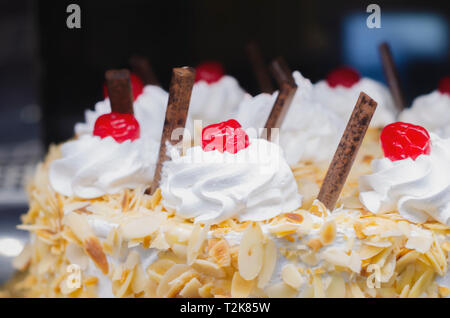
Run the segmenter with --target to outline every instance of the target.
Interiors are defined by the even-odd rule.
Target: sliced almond
[[[198,298],[200,297],[199,290],[200,286],[201,288],[201,284],[199,281],[196,277],[194,277],[187,283],[185,285],[181,291],[179,293],[181,297],[188,298]]]
[[[14,258],[12,264],[14,269],[21,271],[24,271],[28,267],[30,263],[32,258],[33,250],[31,243],[27,243],[24,247],[19,255]]]
[[[305,244],[314,251],[316,252],[322,248],[323,246],[323,245],[320,238],[312,238]]]
[[[274,285],[267,287],[266,290],[268,297],[273,298],[292,298],[296,296],[298,292],[293,288],[283,282],[281,282]]]
[[[209,226],[206,226],[206,224],[203,228],[200,223],[196,223],[193,228],[192,233],[188,241],[187,256],[187,263],[188,265],[192,265],[198,256],[203,245],[205,241],[207,234],[209,230]]]
[[[99,241],[97,237],[91,237],[85,240],[84,244],[85,250],[86,252],[101,271],[106,275],[108,273],[109,269],[109,268],[106,256]]]
[[[209,250],[209,254],[218,265],[218,266],[222,267],[226,267],[230,266],[231,262],[230,248],[226,240],[222,239],[219,239],[213,243]]]
[[[242,277],[247,280],[254,280],[262,268],[264,255],[263,244],[264,237],[262,231],[258,223],[253,223],[247,227],[242,237],[240,247],[239,246],[238,262],[239,272]]]
[[[341,274],[337,273],[335,273],[331,275],[331,280],[326,290],[326,296],[330,298],[345,298],[346,292],[346,286],[345,281]]]
[[[160,226],[163,220],[162,216],[156,215],[143,216],[145,217],[134,218],[128,221],[124,224],[120,224],[119,230],[122,236],[126,240],[130,240],[139,238],[143,238],[147,236],[152,235]]]
[[[271,278],[275,269],[277,260],[277,251],[276,244],[270,238],[266,244],[265,243],[264,250],[264,254],[263,265],[258,277],[257,286],[259,288],[264,288]]]
[[[212,277],[221,278],[225,277],[226,275],[225,271],[215,263],[205,260],[197,259],[192,265],[193,268],[200,272]]]
[[[231,297],[236,298],[244,298],[248,297],[254,285],[254,280],[247,280],[243,279],[239,273],[240,272],[235,272],[232,279],[231,290]]]
[[[162,277],[156,292],[158,297],[167,297],[172,287],[169,283],[186,272],[191,270],[189,266],[181,264],[177,264],[173,266],[172,266]]]
[[[297,290],[299,290],[301,286],[305,283],[305,280],[294,265],[292,264],[287,264],[285,265],[284,265],[281,271],[281,276],[284,282],[288,285]]]
[[[320,238],[321,242],[325,245],[327,245],[333,242],[336,236],[336,224],[334,220],[332,220],[323,224],[320,230]]]

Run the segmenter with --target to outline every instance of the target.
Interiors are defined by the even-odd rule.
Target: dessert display
[[[217,66],[208,66],[202,81],[195,83],[203,68],[174,68],[169,93],[149,118],[142,115],[147,106],[133,101],[133,78],[128,71],[108,71],[106,75],[107,98],[103,103],[108,105],[79,128],[75,139],[51,148],[28,186],[30,208],[19,227],[30,232],[30,241],[13,264],[24,276],[11,287],[11,295],[29,297],[448,297],[450,293],[448,262],[450,227],[449,141],[418,126],[399,122],[385,126],[377,142],[366,142],[370,126],[378,128],[394,119],[376,108],[387,109],[384,90],[379,102],[361,91],[352,97],[362,81],[346,69],[328,77],[341,95],[342,106],[337,113],[317,97],[316,87],[298,72],[288,72],[282,64],[274,64],[282,67],[275,72],[279,88],[274,94],[263,93],[253,98],[245,97],[234,106],[227,100],[237,95],[220,95],[223,99],[203,100],[210,108],[194,105],[194,92],[222,82]],[[182,129],[189,124],[188,117],[196,119],[196,107],[205,111],[198,115],[209,123],[202,128],[199,142],[186,146]],[[272,128],[281,128],[279,146],[276,141]],[[161,122],[157,133],[152,121]],[[264,135],[253,127],[267,128]],[[381,157],[373,149],[380,145]],[[378,87],[368,80],[368,87]]]
[[[331,110],[341,117],[345,121],[347,121],[351,112],[350,106],[355,103],[360,92],[364,91],[378,101],[379,105],[375,114],[371,125],[372,127],[381,128],[388,124],[394,122],[397,111],[393,100],[388,88],[381,83],[366,77],[361,77],[357,70],[350,67],[344,66],[331,71],[327,76],[325,80],[320,81],[314,85],[314,98],[325,107]]]
[[[448,110],[450,107],[450,76],[442,77],[437,89],[428,94],[417,97],[413,102],[410,108],[405,109],[398,117],[402,121],[416,123],[424,127],[428,130],[438,135],[443,138],[447,138],[450,137],[450,119],[448,115]]]

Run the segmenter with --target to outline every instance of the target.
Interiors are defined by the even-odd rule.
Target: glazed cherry
[[[196,77],[195,82],[204,81],[206,81],[209,85],[218,81],[224,76],[225,72],[223,67],[221,63],[214,61],[208,61],[200,64],[195,68],[196,72]]]
[[[450,95],[450,76],[446,76],[442,78],[439,83],[438,89],[442,94],[446,94]]]
[[[429,155],[431,143],[430,136],[426,129],[420,126],[402,122],[397,122],[386,126],[381,133],[381,143],[385,156],[392,161],[402,160],[408,158],[415,160],[417,157],[423,154]]]
[[[131,85],[134,102],[142,93],[144,88],[144,85],[142,81],[136,74],[132,73],[131,72],[130,76]],[[105,99],[109,96],[107,87],[106,82],[103,86],[103,92]]]
[[[131,140],[132,141],[140,137],[140,127],[138,122],[132,114],[128,114],[112,112],[111,113],[105,114],[98,117],[95,123],[93,134],[95,136],[99,136],[100,138],[104,138],[109,136],[115,139],[119,144],[127,140]]]
[[[223,122],[207,126],[202,131],[202,149],[205,151],[210,151],[217,150],[223,153],[225,151],[234,154],[243,149],[247,148],[249,145],[249,138],[246,132],[236,120],[230,118],[230,120]]]
[[[359,73],[354,69],[350,67],[340,67],[330,72],[327,76],[326,80],[329,86],[334,88],[335,87],[340,85],[349,88],[351,87],[359,81],[361,77]]]

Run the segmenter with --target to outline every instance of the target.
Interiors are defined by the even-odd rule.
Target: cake
[[[148,124],[133,118],[132,111],[117,115],[114,111],[95,121],[93,132],[58,146],[52,146],[44,162],[39,165],[28,187],[30,207],[19,228],[30,231],[30,240],[13,265],[25,275],[11,287],[11,294],[30,297],[449,297],[448,260],[450,227],[447,219],[449,195],[446,179],[435,188],[440,191],[430,206],[435,211],[425,218],[410,212],[423,208],[428,199],[414,201],[414,184],[401,193],[398,203],[407,197],[413,195],[407,206],[378,211],[370,198],[385,199],[375,181],[383,166],[374,161],[375,172],[361,177],[360,189],[356,178],[343,179],[336,193],[337,204],[316,190],[329,188],[324,186],[340,166],[335,161],[344,159],[335,154],[327,174],[313,162],[301,161],[290,169],[282,149],[275,143],[251,135],[234,119],[203,127],[201,144],[181,151],[168,143],[168,160],[164,162],[159,187],[149,194],[149,179],[141,177],[151,173],[159,163],[149,161],[154,151],[146,149],[150,143],[140,131]],[[421,165],[423,160],[438,171],[448,171],[448,141],[427,137],[423,128],[411,128],[418,138],[402,139],[403,126],[397,126],[381,140],[387,160],[402,158],[392,164]],[[347,175],[377,104],[366,95],[361,94],[336,154],[346,146],[352,149],[342,173]],[[53,181],[62,176],[70,181],[72,192],[66,192]],[[92,162],[93,166],[80,179],[79,172]],[[397,182],[395,174],[387,173],[392,185]],[[426,181],[416,183],[428,190]],[[118,115],[122,125],[113,125]],[[177,102],[169,97],[169,104]],[[372,156],[362,161],[372,161]]]

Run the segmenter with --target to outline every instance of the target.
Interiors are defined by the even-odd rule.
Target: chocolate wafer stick
[[[160,83],[157,78],[153,71],[153,69],[149,61],[149,60],[144,57],[135,55],[130,58],[129,63],[131,67],[133,72],[143,81],[144,85],[152,85],[161,86]]]
[[[276,81],[279,87],[281,88],[283,82],[287,82],[295,85],[295,81],[292,75],[292,72],[289,67],[286,61],[283,57],[280,56],[273,60],[270,65],[270,70]]]
[[[406,106],[404,96],[402,92],[401,86],[397,69],[394,62],[389,45],[384,41],[379,47],[379,51],[381,56],[383,68],[388,84],[389,88],[395,104],[399,111],[402,111]]]
[[[331,212],[333,210],[345,183],[352,166],[369,125],[377,106],[376,102],[363,92],[361,92],[350,119],[344,132],[324,180],[318,198]]]
[[[271,141],[272,137],[271,130],[273,128],[280,128],[283,121],[289,109],[298,86],[294,83],[286,82],[282,82],[279,93],[272,108],[271,112],[267,120],[264,128],[267,133],[267,140]]]
[[[172,75],[169,91],[169,96],[164,125],[161,140],[158,160],[153,181],[151,186],[150,193],[153,193],[159,186],[163,164],[169,159],[166,150],[167,146],[166,143],[168,142],[173,145],[179,142],[179,140],[172,140],[171,136],[173,131],[177,128],[184,128],[185,126],[192,90],[195,79],[195,70],[190,67],[184,67],[180,68],[173,68]]]
[[[130,72],[124,68],[120,70],[110,70],[106,71],[105,76],[108,93],[111,105],[112,112],[125,113],[133,114],[133,97],[131,87],[130,76]]]
[[[246,47],[246,52],[253,70],[261,92],[266,93],[272,94],[274,91],[274,87],[273,87],[269,72],[265,63],[263,55],[259,46],[256,42],[250,42]]]

